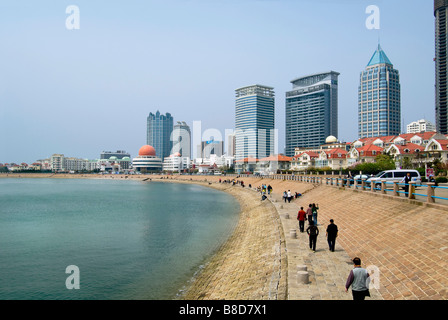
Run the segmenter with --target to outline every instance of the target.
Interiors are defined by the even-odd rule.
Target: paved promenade
[[[430,207],[386,197],[381,197],[364,192],[359,192],[322,185],[316,185],[291,181],[245,178],[245,185],[251,184],[253,189],[264,183],[274,186],[274,194],[269,198],[270,202],[277,209],[283,231],[287,261],[287,300],[352,300],[351,292],[345,293],[345,283],[348,275],[353,266],[352,260],[356,255],[362,259],[364,267],[373,267],[378,289],[372,287],[370,300],[448,300],[448,281],[445,274],[448,269],[448,210],[443,206]],[[306,234],[300,233],[296,216],[300,206],[307,207],[309,203],[317,203],[319,207],[318,224],[320,231],[316,252],[310,251]],[[339,229],[335,252],[330,252],[326,240],[325,231],[330,219],[334,219]],[[298,283],[297,269],[298,265],[306,265],[310,278],[310,284]],[[302,197],[286,204],[281,197],[282,191],[289,190],[302,193]],[[253,294],[252,299],[268,299],[268,296]],[[292,238],[289,233],[292,229],[297,231],[297,238]],[[264,260],[262,256],[260,261],[264,261],[269,266],[273,260]],[[218,299],[229,299],[229,295],[225,294]],[[240,190],[247,189],[234,185],[233,189]],[[256,191],[250,190],[256,196],[261,197]],[[289,214],[289,219],[284,217]]]
[[[351,259],[357,256],[362,259],[364,267],[375,266],[377,271],[379,290],[371,289],[371,299],[398,300],[448,300],[448,281],[446,275],[448,268],[448,207],[428,207],[385,197],[379,197],[363,192],[355,192],[327,186],[320,186],[310,189],[309,184],[303,184],[296,187],[306,189],[304,196],[290,203],[283,203],[278,192],[272,199],[280,214],[284,229],[288,254],[288,299],[317,299],[330,300],[352,299],[351,294],[345,293],[344,288],[347,276],[352,267]],[[309,203],[317,203],[319,207],[318,224],[320,231],[317,244],[317,252],[309,251],[307,234],[300,234],[296,217],[296,213],[300,206],[307,207]],[[330,219],[334,219],[340,230],[335,252],[329,252],[326,240],[325,231]],[[311,280],[309,285],[297,284],[297,265],[307,265]],[[289,231],[296,228],[298,235],[298,239],[290,239]],[[284,214],[289,214],[291,219],[285,219]]]

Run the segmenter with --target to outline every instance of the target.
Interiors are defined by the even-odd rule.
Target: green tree
[[[395,163],[393,159],[390,155],[384,154],[379,154],[375,159],[375,163],[379,166],[377,167],[378,171],[391,170],[395,169]]]

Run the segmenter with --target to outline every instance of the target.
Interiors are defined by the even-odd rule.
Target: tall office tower
[[[202,141],[200,145],[196,146],[198,147],[198,158],[210,158],[210,155],[214,154],[220,157],[222,156],[224,152],[223,153],[224,142],[222,141],[208,140],[210,141]]]
[[[435,88],[436,104],[435,108],[436,118],[436,131],[443,134],[448,134],[448,113],[447,109],[448,101],[448,86],[447,81],[448,63],[447,59],[448,43],[448,0],[434,0],[435,30],[435,56],[436,78]]]
[[[229,134],[227,138],[228,138],[227,143],[227,156],[232,157],[234,157],[236,152],[235,149],[235,134],[234,132],[230,134]]]
[[[379,136],[399,135],[401,130],[401,97],[400,78],[399,71],[394,69],[393,65],[379,44],[377,49],[373,55],[366,68],[360,75],[360,82],[358,100],[358,134],[360,138]]]
[[[314,74],[292,80],[293,90],[286,92],[286,114],[285,155],[291,157],[295,155],[295,148],[299,147],[306,148],[314,148],[324,144],[327,137],[332,136],[338,137],[338,72],[330,71],[330,72]]]
[[[235,121],[235,159],[238,160],[250,157],[259,159],[269,156],[274,153],[275,143],[275,95],[272,87],[260,85],[253,85],[244,87],[235,90],[236,96]]]
[[[189,126],[184,122],[179,122],[179,120],[175,126],[174,124],[171,141],[173,142],[172,153],[180,153],[182,157],[187,157],[191,159],[191,131]]]
[[[147,144],[153,147],[156,151],[156,157],[162,159],[162,160],[170,155],[172,150],[172,145],[171,136],[173,129],[173,119],[170,113],[166,113],[166,115],[161,115],[159,111],[157,111],[156,114],[150,113],[147,119]]]

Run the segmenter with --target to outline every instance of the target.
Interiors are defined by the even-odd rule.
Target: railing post
[[[362,190],[365,190],[366,183],[367,182],[363,179],[361,183],[362,187]]]
[[[416,182],[412,181],[409,182],[409,186],[408,191],[409,189],[408,198],[411,199],[415,199],[415,188]]]
[[[399,188],[398,183],[399,182],[395,181],[393,183],[393,196],[399,196],[399,191],[398,193]]]
[[[386,180],[382,179],[384,180],[381,180],[381,193],[385,194],[387,193],[386,190]]]
[[[434,189],[435,183],[427,183],[427,202],[430,203],[434,203],[435,201],[436,200],[432,197],[436,194],[435,193]]]

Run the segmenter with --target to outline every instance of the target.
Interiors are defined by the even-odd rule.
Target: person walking
[[[315,225],[317,226],[318,225],[317,220],[318,211],[317,210],[319,209],[317,205],[313,203],[312,206],[312,216],[314,224]]]
[[[314,224],[312,220],[310,223],[310,225],[306,230],[309,237],[309,245],[311,250],[316,251],[316,248],[317,238],[319,234],[319,229]]]
[[[308,207],[306,212],[309,225],[311,224],[312,220],[312,204],[309,204],[309,207]]]
[[[287,198],[287,193],[285,190],[283,194],[284,201],[286,204]]]
[[[366,269],[362,268],[361,263],[361,259],[357,257],[353,259],[354,267],[350,272],[346,282],[346,293],[351,285],[352,289],[353,300],[365,300],[366,296],[370,297],[369,286],[370,278],[369,274]]]
[[[304,233],[304,228],[306,217],[306,213],[303,209],[305,208],[301,207],[298,213],[297,219],[299,222],[299,226],[300,232]]]
[[[330,219],[330,223],[327,227],[326,231],[327,241],[329,246],[329,250],[333,252],[335,251],[335,244],[338,233],[338,228],[336,224],[334,224],[334,220],[332,219]]]
[[[290,190],[288,190],[287,194],[288,200],[288,202],[289,204],[292,198],[292,195]]]

